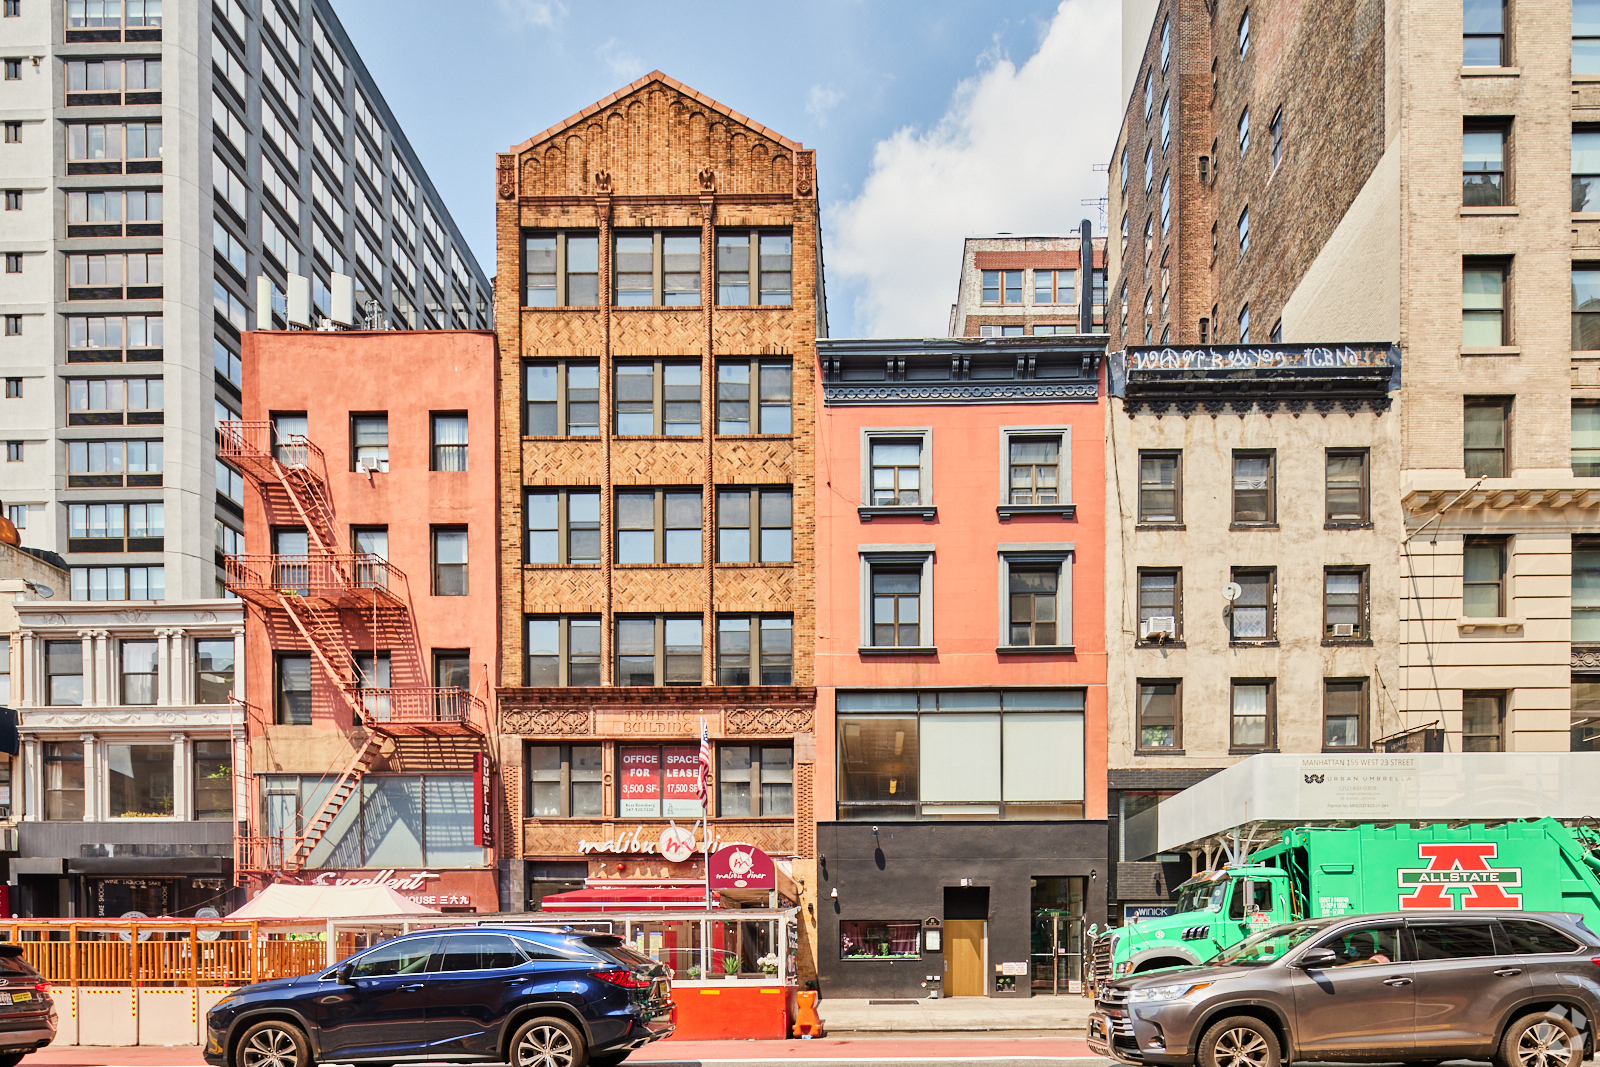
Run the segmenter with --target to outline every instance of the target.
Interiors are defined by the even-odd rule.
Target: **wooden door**
[[[986,987],[984,970],[986,922],[981,920],[947,920],[943,926],[946,968],[945,983],[945,996],[986,996]]]

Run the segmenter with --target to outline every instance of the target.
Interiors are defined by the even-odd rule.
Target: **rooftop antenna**
[[[364,328],[371,331],[383,330],[387,327],[382,315],[380,302],[375,297],[366,302],[365,309]]]

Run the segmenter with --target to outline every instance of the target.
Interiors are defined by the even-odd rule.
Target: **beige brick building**
[[[1127,213],[1130,241],[1111,240],[1113,335],[1135,345],[1150,337],[1265,341],[1398,343],[1404,363],[1398,496],[1406,528],[1398,550],[1398,662],[1392,679],[1401,726],[1440,729],[1446,751],[1543,751],[1592,748],[1600,650],[1600,559],[1588,538],[1600,535],[1596,402],[1600,400],[1600,356],[1584,317],[1600,276],[1600,214],[1588,191],[1600,167],[1585,123],[1600,119],[1600,63],[1574,4],[1552,0],[1342,0],[1324,5],[1168,0],[1156,6],[1110,177],[1113,229]],[[1162,150],[1163,99],[1174,99],[1167,150]],[[1169,169],[1171,181],[1165,228],[1161,195]]]
[[[548,894],[586,883],[690,888],[703,874],[698,855],[670,860],[657,838],[673,823],[693,827],[700,810],[692,767],[703,720],[712,739],[711,828],[719,840],[755,843],[778,859],[780,894],[792,900],[814,893],[813,449],[815,338],[825,332],[814,155],[801,145],[655,72],[499,156],[497,321],[500,339],[503,686],[499,693],[509,824],[516,827],[514,891],[530,906]]]

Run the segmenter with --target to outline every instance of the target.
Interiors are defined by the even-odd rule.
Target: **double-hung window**
[[[702,562],[702,494],[700,489],[638,489],[618,489],[616,499],[616,563],[620,565],[651,564],[698,564]]]
[[[1506,46],[1506,0],[1463,0],[1463,67],[1499,67],[1507,65]]]
[[[1230,639],[1236,643],[1269,642],[1276,639],[1276,568],[1233,568],[1231,575],[1231,581],[1239,587],[1239,596],[1229,605]]]
[[[524,234],[524,307],[597,307],[599,303],[599,259],[598,236],[594,231],[537,231]]]
[[[1324,681],[1324,750],[1362,749],[1368,747],[1367,706],[1367,678],[1335,679],[1331,678]]]
[[[720,615],[717,619],[716,684],[726,686],[771,685],[791,685],[793,678],[793,617],[788,615],[747,616],[741,615]]]
[[[716,304],[725,306],[786,305],[792,303],[792,239],[789,231],[748,231],[718,230],[716,236]]]
[[[1510,336],[1506,312],[1507,267],[1505,263],[1468,260],[1463,268],[1462,311],[1462,347],[1496,347],[1508,345]]]
[[[1510,203],[1506,181],[1506,150],[1508,130],[1504,123],[1477,121],[1466,122],[1463,134],[1463,206],[1499,206]]]
[[[982,300],[984,304],[1021,305],[1023,301],[1023,270],[985,270],[981,272]]]
[[[1600,644],[1600,541],[1575,539],[1572,546],[1571,609],[1571,641],[1575,644]]]
[[[1600,477],[1600,400],[1574,400],[1571,406],[1571,468],[1576,477]]]
[[[602,815],[604,792],[603,747],[599,745],[535,745],[529,745],[527,762],[529,782],[528,813],[532,818],[594,818]]]
[[[307,655],[281,654],[277,658],[276,701],[275,716],[277,724],[296,725],[310,725],[312,718],[311,658]]]
[[[1002,613],[1000,632],[1000,649],[1005,650],[1069,648],[1072,644],[1071,545],[1030,543],[1001,545],[999,553]]]
[[[437,596],[467,596],[469,591],[468,574],[468,531],[466,527],[452,526],[439,526],[432,529],[433,549],[433,594]]]
[[[870,507],[896,507],[925,506],[932,503],[926,476],[928,461],[928,435],[923,431],[904,433],[865,434],[863,439],[865,486],[864,501]]]
[[[619,435],[658,436],[699,436],[701,432],[701,364],[657,361],[649,363],[619,362],[615,368],[615,432]]]
[[[1575,264],[1571,271],[1572,312],[1571,346],[1573,350],[1591,352],[1600,349],[1600,267],[1592,264]]]
[[[1182,522],[1181,501],[1181,451],[1141,451],[1139,455],[1138,510],[1138,522],[1150,524],[1176,524]]]
[[[599,616],[528,616],[525,620],[525,643],[524,684],[531,687],[599,686],[601,682],[601,620]]]
[[[1462,693],[1462,752],[1496,752],[1505,750],[1506,703],[1504,691],[1468,691]]]
[[[1507,540],[1501,537],[1469,537],[1463,541],[1463,616],[1469,618],[1497,618],[1506,616]]]
[[[524,365],[525,434],[532,436],[598,436],[600,428],[599,393],[599,368],[596,362],[564,361],[560,362],[531,362]]]
[[[431,469],[437,471],[466,471],[468,467],[468,416],[464,413],[433,413],[430,418],[431,426]]]
[[[1070,501],[1070,467],[1067,461],[1066,448],[1067,430],[1055,432],[1006,431],[1005,435],[1007,504],[1022,506],[1046,506],[1059,505]]]
[[[1464,475],[1469,478],[1501,478],[1509,476],[1511,470],[1508,453],[1511,401],[1504,397],[1467,397],[1464,401]]]
[[[1571,212],[1600,212],[1600,127],[1586,126],[1573,127],[1571,138]]]
[[[933,646],[931,581],[933,549],[932,545],[879,545],[860,547],[862,593],[861,646],[864,651],[890,651],[898,649],[925,651]]]
[[[794,759],[792,743],[751,746],[720,744],[718,748],[718,814],[723,817],[769,817],[792,816],[794,811],[793,795]]]
[[[1600,74],[1600,0],[1572,0],[1572,42],[1571,73],[1575,76]]]
[[[1237,526],[1269,526],[1276,523],[1275,497],[1275,450],[1245,451],[1236,450],[1233,454],[1233,490],[1232,523]]]
[[[698,306],[701,302],[701,238],[699,232],[646,231],[618,230],[614,238],[615,243],[613,304],[617,306]]]
[[[53,706],[75,706],[84,704],[83,642],[79,640],[52,641],[45,641],[46,702]]]
[[[351,415],[351,470],[387,472],[389,468],[388,446],[389,442],[387,413],[370,413]]]
[[[1275,723],[1275,679],[1233,679],[1231,690],[1230,752],[1260,751],[1272,748],[1276,740]]]
[[[620,616],[616,619],[616,686],[703,685],[703,645],[701,617],[647,616],[642,617]]]
[[[717,367],[716,396],[717,433],[726,435],[787,434],[792,433],[792,364],[788,362],[766,362],[740,359],[719,361]]]
[[[157,692],[159,683],[158,642],[153,640],[124,640],[120,643],[120,703],[127,705],[154,705],[157,701]]]
[[[600,494],[598,489],[575,488],[571,489],[540,488],[528,490],[525,500],[526,542],[526,562],[534,564],[590,565],[599,563],[601,551],[600,514]]]
[[[1046,304],[1075,305],[1077,300],[1076,270],[1070,269],[1052,270],[1036,269],[1032,272],[1034,279],[1034,301],[1035,305]],[[1127,232],[1124,228],[1124,239]]]
[[[1139,640],[1141,644],[1155,644],[1165,641],[1171,642],[1182,640],[1182,569],[1142,569],[1138,570],[1138,604]]]
[[[1182,752],[1181,681],[1177,679],[1141,679],[1138,685],[1136,733],[1136,745],[1139,751],[1154,752]]]
[[[793,495],[792,486],[755,488],[717,488],[717,563],[786,563],[792,560]]]
[[[1368,567],[1330,567],[1325,569],[1324,584],[1324,615],[1323,636],[1324,642],[1368,639]]]
[[[1325,526],[1356,526],[1368,523],[1369,507],[1369,482],[1368,475],[1370,452],[1366,449],[1330,449],[1326,451],[1325,468]]]

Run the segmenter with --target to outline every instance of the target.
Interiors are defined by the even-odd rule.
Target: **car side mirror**
[[[1306,951],[1294,964],[1301,969],[1315,969],[1334,965],[1338,958],[1337,954],[1333,950],[1325,948],[1317,948]]]
[[[346,985],[352,984],[353,966],[347,965],[338,969],[337,974],[337,980],[339,984]]]

